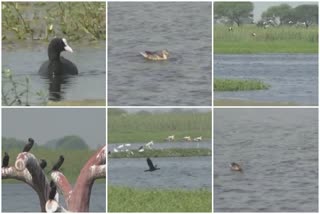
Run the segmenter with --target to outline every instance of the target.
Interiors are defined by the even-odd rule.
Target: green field
[[[108,212],[212,212],[212,194],[210,191],[202,190],[170,190],[148,189],[136,189],[124,187],[120,187],[108,186]]]
[[[238,27],[234,26],[232,31],[228,31],[228,26],[224,25],[217,25],[214,26],[214,52],[220,54],[237,54],[241,53],[245,54],[256,53],[318,53],[318,26],[309,27],[308,29],[304,28],[290,27],[288,26],[284,27],[271,27],[266,29],[252,25],[246,25]],[[256,34],[256,36],[252,36],[252,32]]]
[[[212,154],[212,150],[210,149],[198,148],[200,149],[188,148],[183,149],[181,148],[174,148],[170,149],[164,149],[158,150],[160,149],[154,150],[146,150],[143,152],[139,152],[136,150],[132,150],[130,151],[134,153],[133,154],[129,152],[121,152],[115,153],[113,152],[107,157],[112,158],[133,158],[154,157],[181,157],[202,156],[211,156]]]
[[[68,178],[69,182],[74,183],[78,176],[82,167],[95,151],[85,150],[51,150],[40,148],[33,148],[30,153],[34,154],[38,159],[45,159],[47,162],[47,167],[45,168],[45,172],[49,172],[54,164],[55,164],[59,157],[59,155],[63,155],[65,159],[61,169],[64,175]],[[15,162],[17,155],[22,150],[15,149],[11,149],[5,152],[9,153],[10,159],[9,166],[13,166]],[[7,179],[2,182],[21,182],[10,179]],[[104,179],[100,179],[103,181],[104,183]],[[6,151],[2,151],[3,153]]]
[[[183,111],[179,112],[161,112],[153,113],[147,112],[131,114],[123,113],[125,114],[108,114],[108,143],[122,143],[126,142],[135,143],[146,143],[152,140],[156,142],[165,142],[165,138],[170,135],[175,135],[175,141],[181,141],[184,136],[196,137],[201,136],[207,140],[211,140],[211,112],[200,112]]]
[[[270,85],[267,84],[259,80],[251,80],[231,79],[221,79],[215,78],[214,81],[214,90],[217,91],[238,91],[257,90],[265,90],[270,88]]]

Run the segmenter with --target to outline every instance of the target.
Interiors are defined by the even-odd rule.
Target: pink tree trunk
[[[106,177],[106,145],[97,151],[87,162],[82,169],[73,188],[65,176],[59,171],[52,171],[51,176],[52,180],[56,183],[57,189],[63,194],[67,207],[67,211],[63,208],[54,200],[48,200],[50,189],[49,183],[44,172],[41,168],[38,161],[34,155],[27,152],[19,153],[16,159],[15,166],[7,167],[2,167],[2,179],[14,179],[22,181],[28,184],[35,190],[39,197],[41,210],[42,212],[49,211],[60,211],[83,212],[88,212],[92,186],[95,180],[97,179]]]

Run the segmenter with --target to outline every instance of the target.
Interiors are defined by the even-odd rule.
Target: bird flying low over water
[[[52,171],[56,171],[59,170],[59,169],[63,163],[64,162],[64,158],[63,155],[60,155],[60,156],[57,162],[48,173]]]
[[[242,172],[242,166],[241,168],[240,164],[234,162],[233,161],[230,165],[231,170],[234,171],[238,171]]]
[[[160,50],[162,51],[157,51],[153,52],[149,51],[140,52],[140,53],[145,59],[157,61],[163,60],[167,60],[169,55],[169,54],[168,50]]]
[[[147,160],[147,165],[148,163],[149,169],[147,170],[145,170],[145,172],[150,171],[150,172],[153,171],[158,170],[161,168],[157,168],[157,165],[153,165],[153,163],[150,158],[145,159]]]
[[[31,137],[30,139],[29,137],[28,142],[25,146],[23,150],[23,152],[29,152],[34,144],[34,141]]]
[[[6,151],[2,161],[2,167],[8,167],[9,163],[9,156],[7,152]]]

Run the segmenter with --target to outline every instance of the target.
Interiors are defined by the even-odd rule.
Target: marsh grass
[[[36,158],[41,159],[45,159],[47,162],[47,166],[45,169],[46,173],[51,170],[52,166],[55,164],[59,157],[59,155],[63,155],[65,159],[61,169],[63,173],[71,183],[75,182],[83,166],[95,151],[89,150],[52,150],[40,148],[32,148],[31,153],[35,155]],[[10,157],[9,166],[14,165],[17,155],[22,151],[17,149],[11,149],[6,151]],[[18,181],[10,179],[7,179],[2,181],[4,182],[17,183]],[[99,179],[104,182],[104,179]],[[49,173],[48,176],[49,178]]]
[[[307,28],[299,28],[292,26],[271,27],[266,29],[252,25],[246,25],[238,27],[234,27],[234,30],[229,32],[227,26],[223,25],[214,25],[214,52],[217,53],[284,53],[318,53],[318,27],[314,26]],[[252,36],[252,32],[256,34],[256,36]]]
[[[237,91],[256,90],[265,90],[270,88],[271,86],[259,80],[251,80],[231,79],[219,79],[215,78],[214,81],[214,90],[217,91]]]
[[[202,156],[211,156],[213,152],[209,149],[201,148],[172,148],[170,149],[164,149],[146,150],[143,152],[138,152],[138,150],[129,150],[134,153],[133,154],[129,152],[121,152],[115,153],[111,151],[111,154],[107,157],[112,158],[134,158],[155,157],[181,157]]]
[[[72,41],[79,40],[105,40],[106,36],[106,3],[104,2],[2,2],[2,40],[24,40],[28,39],[39,40],[48,40],[54,36],[65,37]]]
[[[147,113],[125,114],[114,115],[109,113],[108,118],[108,143],[125,143],[123,142],[138,143],[148,142],[151,140],[158,142],[165,142],[165,138],[170,135],[175,135],[176,141],[181,140],[185,136],[189,136],[196,137],[201,136],[205,139],[211,139],[211,112],[167,112]]]
[[[292,102],[277,102],[259,101],[246,100],[234,99],[217,99],[219,100],[214,100],[214,105],[217,106],[297,106],[297,104]]]
[[[205,190],[171,190],[149,189],[137,189],[125,187],[120,187],[108,186],[108,212],[198,212],[212,212],[212,192]]]

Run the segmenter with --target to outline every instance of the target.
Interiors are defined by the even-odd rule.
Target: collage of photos
[[[306,212],[319,213],[319,16],[319,1],[305,1],[272,2],[267,1],[184,1],[55,1],[51,2],[33,1],[1,1],[1,63],[2,67],[1,84],[2,95],[1,104],[1,154],[2,164],[0,213],[48,212],[125,213],[179,213]]]

